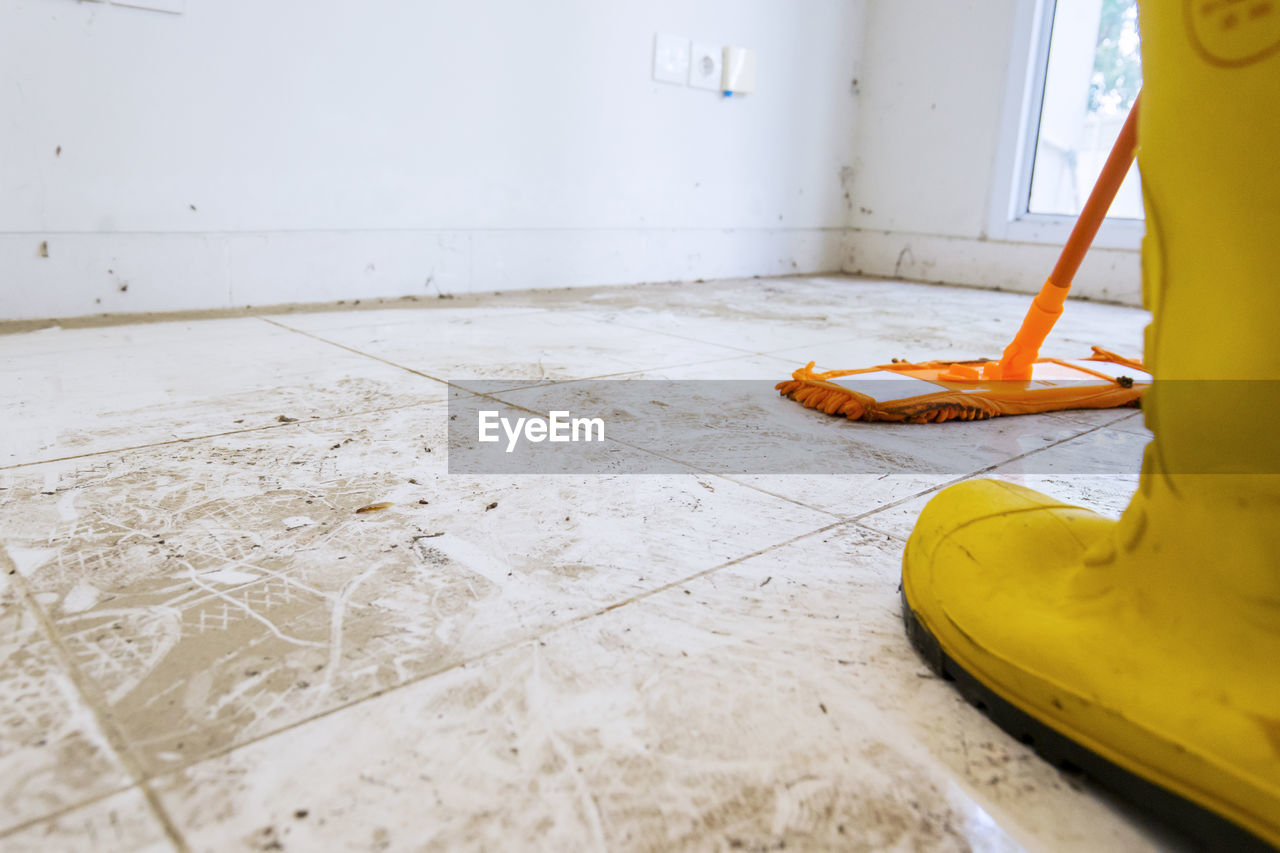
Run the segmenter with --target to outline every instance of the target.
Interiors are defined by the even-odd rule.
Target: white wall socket
[[[722,60],[723,52],[721,46],[695,42],[692,46],[688,76],[688,85],[692,87],[716,90],[720,90],[722,74]]]
[[[685,37],[658,33],[655,37],[653,64],[653,80],[685,86],[689,76],[690,54],[690,40]]]

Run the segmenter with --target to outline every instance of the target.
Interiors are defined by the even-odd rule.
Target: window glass
[[[1059,0],[1055,5],[1027,211],[1039,214],[1078,215],[1093,186],[1142,84],[1136,0]],[[1108,216],[1141,219],[1143,212],[1137,167],[1131,169]]]

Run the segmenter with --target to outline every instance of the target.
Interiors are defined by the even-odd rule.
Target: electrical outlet
[[[657,34],[655,38],[653,62],[653,80],[680,85],[684,85],[688,79],[690,58],[690,40],[684,37],[664,34]]]
[[[719,46],[695,42],[692,46],[688,78],[688,85],[693,87],[720,91],[722,74],[722,48]]]

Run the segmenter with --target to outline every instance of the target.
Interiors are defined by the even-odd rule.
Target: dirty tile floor
[[[961,474],[837,475],[475,476],[446,474],[447,381],[510,380],[514,400],[533,385],[598,377],[779,379],[810,358],[825,367],[998,354],[1025,310],[1026,296],[837,277],[799,277],[495,295],[260,316],[41,330],[0,336],[0,850],[485,850],[528,849],[1155,850],[1177,842],[1005,736],[918,661],[902,632],[896,586],[903,543],[919,510],[938,487],[975,474],[1012,478],[1117,516],[1133,488],[1147,434],[1136,411],[1076,412],[914,429],[933,453],[966,450],[972,469]],[[1079,357],[1094,343],[1137,354],[1147,315],[1135,309],[1072,302],[1046,354]],[[386,500],[391,508],[358,515],[355,508]],[[876,426],[846,424],[874,443]]]

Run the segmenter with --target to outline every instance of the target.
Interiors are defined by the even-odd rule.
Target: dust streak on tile
[[[5,547],[32,554],[28,581],[71,657],[104,704],[147,773],[165,772],[448,667],[830,523],[829,516],[721,479],[711,489],[694,477],[450,477],[444,472],[444,405],[432,404],[327,423],[308,423],[11,472],[4,476]],[[44,467],[59,474],[54,494],[40,492]],[[363,514],[354,510],[380,502],[391,507]],[[74,493],[74,515],[60,512]]]
[[[45,638],[37,616],[28,609],[11,582],[6,560],[0,562],[0,635],[0,830],[58,811],[131,784],[132,780],[112,750],[91,709],[85,705],[68,674],[61,668],[55,648]]]

